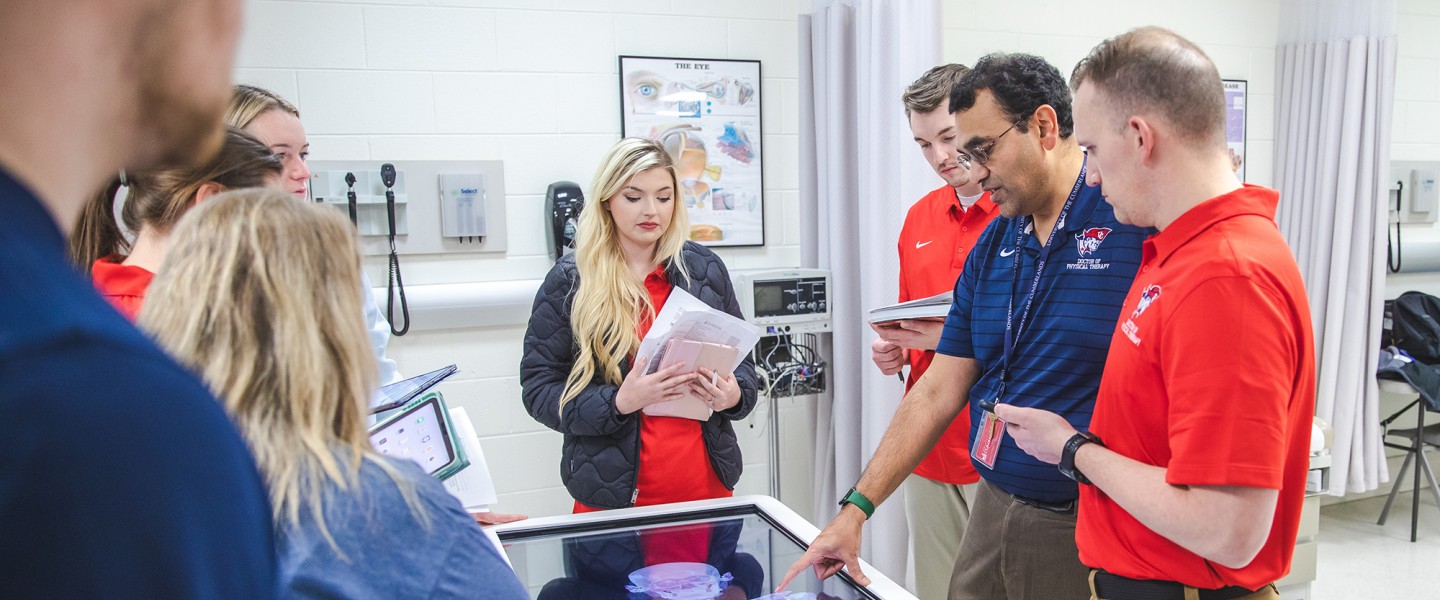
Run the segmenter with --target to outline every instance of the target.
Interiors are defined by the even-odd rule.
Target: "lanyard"
[[[996,394],[996,402],[1003,397],[1010,370],[1011,357],[1019,337],[1024,331],[1050,254],[1054,249],[1058,234],[1065,226],[1068,215],[1086,177],[1086,165],[1082,161],[1082,168],[1070,194],[1060,212],[1044,247],[1040,252],[1030,290],[1028,294],[1019,321],[1014,320],[1014,310],[1015,289],[1019,280],[1021,257],[1018,253],[1025,241],[1031,221],[1030,216],[1021,216],[1016,224],[1017,234],[1015,246],[1017,254],[1012,275],[1011,292],[1007,307],[1000,387]]]

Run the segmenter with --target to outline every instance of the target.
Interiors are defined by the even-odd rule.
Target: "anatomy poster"
[[[1226,138],[1231,162],[1240,181],[1245,181],[1246,105],[1247,81],[1241,80],[1222,80],[1225,99],[1227,127]]]
[[[764,245],[760,61],[751,61],[620,56],[622,128],[626,137],[644,137],[660,141],[676,161],[680,188],[678,196],[689,211],[690,239],[711,246],[751,246]]]

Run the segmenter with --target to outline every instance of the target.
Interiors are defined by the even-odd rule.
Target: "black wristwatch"
[[[1058,466],[1059,471],[1068,478],[1082,484],[1090,485],[1091,481],[1082,474],[1075,466],[1074,462],[1076,453],[1080,447],[1088,443],[1094,443],[1103,447],[1103,443],[1099,437],[1089,432],[1078,432],[1068,440],[1063,449]]]

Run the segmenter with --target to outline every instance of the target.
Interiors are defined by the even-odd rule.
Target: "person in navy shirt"
[[[65,239],[87,198],[120,168],[157,167],[207,159],[218,146],[240,16],[240,2],[160,0],[8,0],[0,11],[0,73],[6,74],[5,93],[0,95],[0,282],[0,526],[5,542],[0,545],[0,598],[273,598],[276,594],[274,544],[267,498],[251,455],[213,397],[105,301],[67,259]]]
[[[953,90],[948,108],[956,119],[961,160],[1002,211],[981,236],[962,271],[933,365],[905,398],[861,480],[842,501],[842,510],[791,569],[791,575],[812,564],[823,578],[844,567],[865,583],[855,559],[866,514],[893,492],[962,409],[971,411],[971,459],[982,478],[950,584],[949,599],[1045,599],[1088,598],[1087,570],[1079,561],[1074,538],[1077,485],[1051,465],[1041,463],[1017,448],[986,408],[995,403],[1044,408],[1062,415],[1079,429],[1088,424],[1114,325],[1138,266],[1147,230],[1118,223],[1100,188],[1085,187],[1086,156],[1073,137],[1070,93],[1062,75],[1042,58],[1023,54],[992,54],[981,59]]]

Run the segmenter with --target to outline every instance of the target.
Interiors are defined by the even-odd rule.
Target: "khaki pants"
[[[1236,599],[1237,600],[1279,600],[1280,596],[1278,590],[1274,584],[1270,584],[1258,590],[1253,593]],[[1125,600],[1122,598],[1100,598],[1097,593],[1094,582],[1096,570],[1091,570],[1089,581],[1091,600]],[[1199,600],[1199,590],[1193,587],[1185,586],[1184,591],[1184,600]]]
[[[948,594],[949,583],[962,539],[970,519],[970,510],[977,484],[956,485],[939,482],[912,473],[905,482],[905,504],[915,564],[915,592],[920,599],[943,598]]]
[[[1080,563],[1075,540],[1076,514],[1060,514],[1024,504],[982,480],[977,489],[971,509],[971,518],[955,564],[948,596],[950,600],[1080,600],[1091,597],[1087,584],[1089,569]]]

